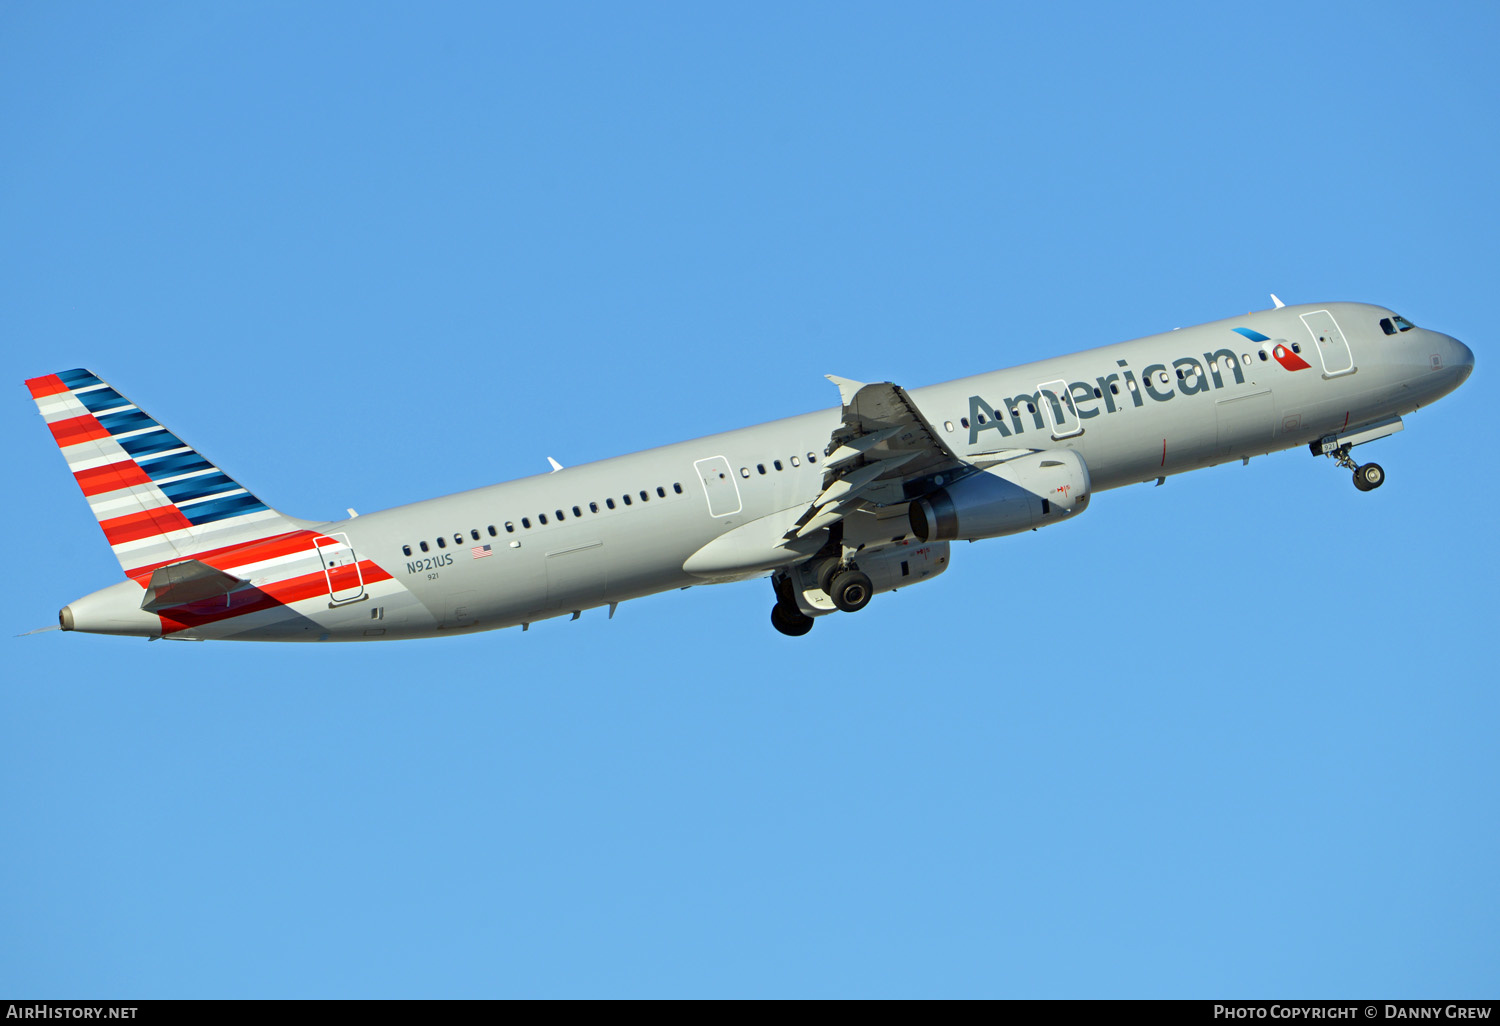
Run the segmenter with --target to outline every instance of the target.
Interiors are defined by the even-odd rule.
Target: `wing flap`
[[[804,537],[819,528],[828,527],[866,505],[882,507],[907,501],[906,482],[962,466],[962,461],[949,449],[904,389],[890,382],[866,384],[828,374],[827,378],[838,387],[843,404],[843,418],[825,450],[823,490],[787,533],[786,538]]]

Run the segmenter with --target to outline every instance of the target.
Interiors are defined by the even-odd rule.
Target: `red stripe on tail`
[[[112,546],[188,528],[192,525],[175,506],[164,506],[111,519],[100,521],[100,525]]]
[[[311,541],[319,535],[310,531],[295,531],[252,541],[242,542],[150,563],[128,570],[126,574],[145,587],[152,572],[162,566],[190,558],[231,573],[239,567],[270,560],[300,552],[304,552],[316,559]]]
[[[136,485],[150,484],[152,479],[133,461],[126,461],[75,472],[74,476],[85,496],[93,496]]]
[[[91,413],[50,423],[48,426],[59,446],[64,448],[81,442],[108,437],[109,433]]]
[[[39,399],[49,396],[70,391],[57,375],[53,374],[29,379],[25,383],[33,399]]]

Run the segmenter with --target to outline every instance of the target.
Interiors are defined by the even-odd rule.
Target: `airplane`
[[[1345,302],[1287,306],[1274,296],[1268,310],[908,391],[890,382],[868,384],[832,376],[840,406],[565,469],[550,458],[551,472],[333,522],[306,521],[279,513],[87,369],[30,378],[28,388],[127,577],[61,608],[58,624],[65,631],[179,640],[362,641],[431,637],[519,626],[608,606],[667,590],[769,576],[773,587],[772,625],[785,636],[804,636],[822,615],[860,611],[877,595],[937,577],[949,567],[950,543],[1002,537],[1072,520],[1102,491],[1304,445],[1346,469],[1362,492],[1385,483],[1379,464],[1355,462],[1351,449],[1404,430],[1403,417],[1458,388],[1473,371],[1473,351],[1453,337],[1416,326],[1385,307]]]

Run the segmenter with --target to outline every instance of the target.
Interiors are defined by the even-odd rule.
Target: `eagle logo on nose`
[[[1310,368],[1310,364],[1304,360],[1287,345],[1278,343],[1272,350],[1272,356],[1282,367],[1290,371],[1296,371]]]
[[[1272,344],[1270,351],[1271,355],[1285,370],[1296,371],[1310,368],[1310,364],[1303,360],[1297,352],[1284,342],[1279,341]],[[1261,344],[1271,342],[1269,337],[1259,332],[1243,327],[1235,327],[1234,331],[1250,341]]]

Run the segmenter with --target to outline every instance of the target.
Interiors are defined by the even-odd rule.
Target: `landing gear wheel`
[[[845,612],[855,612],[865,608],[873,594],[873,586],[869,577],[861,571],[850,569],[839,572],[833,578],[829,594],[837,608]]]
[[[1353,480],[1356,488],[1362,491],[1370,491],[1379,487],[1384,483],[1385,475],[1382,467],[1374,462],[1357,467],[1354,471]]]
[[[841,568],[839,560],[835,558],[829,558],[819,567],[816,576],[817,585],[826,595],[832,596],[832,580]]]
[[[790,612],[778,602],[771,610],[771,621],[774,628],[782,634],[793,637],[799,637],[807,634],[813,627],[814,619],[798,611]]]

